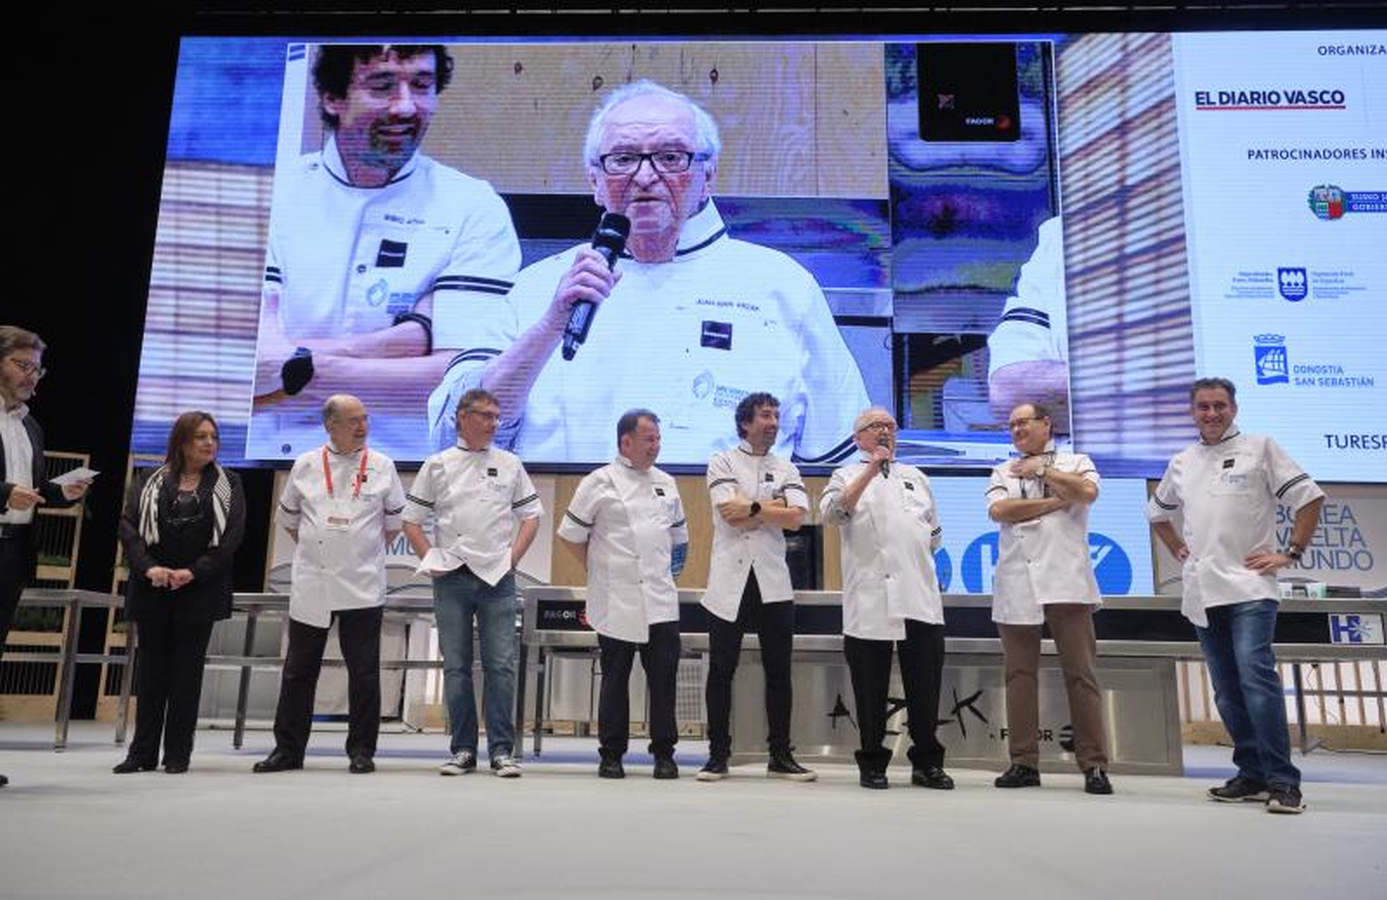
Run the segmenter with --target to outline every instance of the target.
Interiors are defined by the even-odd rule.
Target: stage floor
[[[1382,835],[1387,834],[1387,756],[1317,751],[1301,759],[1308,811],[1299,817],[1269,815],[1258,805],[1224,805],[1204,800],[1204,789],[1232,774],[1228,748],[1186,747],[1187,777],[1119,776],[1110,798],[1083,795],[1079,775],[1045,775],[1043,788],[1001,792],[990,785],[995,773],[955,769],[956,791],[936,792],[909,786],[907,769],[893,770],[890,791],[862,791],[851,766],[822,766],[817,784],[767,780],[761,766],[743,766],[719,784],[694,781],[706,744],[680,743],[678,782],[655,782],[645,754],[630,754],[624,782],[600,781],[595,775],[596,739],[549,738],[541,758],[526,758],[521,780],[502,780],[485,772],[449,779],[435,774],[448,743],[442,734],[383,734],[375,775],[348,775],[340,728],[318,728],[304,771],[254,776],[249,767],[271,748],[269,732],[250,732],[243,751],[232,751],[229,731],[200,731],[189,774],[110,774],[124,752],[112,745],[110,725],[74,722],[68,751],[51,752],[52,728],[0,722],[0,769],[12,782],[0,791],[0,898],[285,898],[602,897],[758,898],[1031,897],[1102,898],[1370,896],[1383,886]]]

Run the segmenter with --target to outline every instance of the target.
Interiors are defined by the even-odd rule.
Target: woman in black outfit
[[[138,641],[135,677],[137,700],[135,733],[125,760],[112,769],[117,774],[157,768],[162,732],[165,772],[173,774],[187,771],[193,742],[207,647],[214,622],[231,615],[231,562],[244,534],[245,500],[239,477],[216,463],[219,440],[216,422],[208,412],[192,411],[180,415],[169,434],[165,465],[145,474],[130,487],[120,525],[120,535],[130,572],[125,610],[127,620],[136,624]]]

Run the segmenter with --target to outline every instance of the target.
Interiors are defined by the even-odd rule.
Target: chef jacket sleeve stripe
[[[1285,483],[1275,492],[1278,499],[1282,498],[1288,490],[1297,484],[1305,480],[1309,479],[1309,475],[1305,473],[1301,474],[1291,479]]]
[[[290,508],[282,502],[279,502],[279,507],[288,514],[296,516],[300,514],[300,509]]]
[[[1007,492],[1007,488],[1003,485],[994,485],[986,491],[987,494],[991,494],[998,491],[1005,493]]]
[[[407,493],[406,498],[408,501],[430,509],[435,508],[435,502],[423,499],[411,493]]]
[[[581,520],[570,511],[566,511],[565,514],[566,518],[584,528],[592,528],[594,523]]]
[[[787,491],[790,490],[797,490],[803,493],[807,494],[806,490],[802,484],[794,483],[785,483],[783,490]]]
[[[515,509],[529,504],[537,500],[539,495],[536,492],[526,497],[512,503],[512,508]]]
[[[388,516],[397,516],[401,514],[405,506],[401,506],[396,508],[386,508],[384,513]]]
[[[1153,495],[1152,499],[1155,504],[1161,508],[1167,510],[1174,510],[1179,508],[1177,504],[1171,504],[1161,500],[1159,496]]]
[[[710,488],[723,484],[736,484],[736,478],[720,478],[713,481],[707,486]]]

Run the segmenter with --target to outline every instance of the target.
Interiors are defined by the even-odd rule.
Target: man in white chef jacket
[[[707,481],[713,510],[713,540],[708,585],[701,604],[709,611],[709,667],[705,695],[710,746],[708,761],[696,777],[701,781],[716,781],[726,777],[731,747],[730,725],[733,683],[744,632],[754,630],[758,637],[764,676],[769,755],[767,775],[797,781],[813,781],[817,775],[794,760],[790,740],[792,698],[791,665],[794,625],[793,589],[786,559],[785,531],[798,531],[809,503],[799,471],[790,461],[771,452],[780,431],[779,400],[767,392],[755,392],[741,399],[733,415],[739,438],[738,445],[713,455],[708,464]]]
[[[999,557],[994,576],[992,616],[1003,645],[1010,768],[993,782],[1001,789],[1040,786],[1038,680],[1042,627],[1048,626],[1059,654],[1072,718],[1076,761],[1085,776],[1084,791],[1093,794],[1111,794],[1102,715],[1102,694],[1096,678],[1096,638],[1091,614],[1102,603],[1090,559],[1087,525],[1089,506],[1098,498],[1100,478],[1090,458],[1083,454],[1057,451],[1053,439],[1051,413],[1042,403],[1023,403],[1010,410],[1008,424],[1013,443],[1022,456],[994,467],[986,494],[989,516],[999,524]]]
[[[599,705],[600,777],[624,778],[622,758],[628,747],[630,714],[628,681],[634,657],[639,654],[649,690],[650,742],[655,779],[677,779],[675,705],[680,648],[678,595],[674,579],[682,568],[688,537],[685,515],[674,478],[653,466],[660,452],[659,418],[647,408],[624,412],[617,423],[618,458],[582,479],[556,533],[587,569],[586,619],[598,635],[603,677]]]
[[[1208,792],[1210,799],[1226,802],[1264,802],[1271,813],[1302,813],[1299,770],[1291,763],[1284,690],[1272,648],[1278,605],[1277,571],[1298,561],[1317,527],[1324,492],[1270,437],[1241,433],[1236,424],[1236,387],[1225,378],[1200,378],[1190,389],[1191,414],[1199,430],[1199,441],[1174,456],[1147,507],[1156,535],[1182,564],[1182,613],[1194,624],[1215,693],[1216,706],[1234,744],[1235,777]],[[1280,503],[1296,511],[1288,545],[1278,548],[1275,527]]]
[[[859,460],[835,470],[819,502],[823,519],[839,526],[841,533],[844,650],[851,677],[861,743],[856,755],[863,788],[882,789],[889,787],[886,772],[893,751],[882,746],[886,728],[886,711],[893,647],[899,657],[911,739],[912,784],[935,789],[953,789],[953,781],[942,768],[945,750],[935,735],[944,656],[944,616],[932,552],[940,545],[942,533],[929,481],[922,471],[893,461],[898,426],[889,411],[874,406],[860,413],[854,424],[854,438],[860,454]]]
[[[455,414],[458,438],[455,446],[426,458],[407,495],[408,507],[403,529],[420,562],[419,570],[431,576],[439,644],[444,660],[444,692],[450,727],[450,758],[438,769],[441,775],[462,775],[474,771],[477,764],[478,722],[472,677],[474,619],[482,658],[484,703],[490,768],[497,777],[520,777],[521,768],[513,753],[516,638],[516,592],[514,570],[535,537],[544,507],[519,457],[492,445],[501,412],[495,396],[481,388],[464,393]],[[432,543],[422,527],[432,517],[435,521]]]
[[[386,586],[385,559],[387,546],[401,530],[404,493],[392,459],[367,447],[368,415],[363,403],[353,395],[341,394],[328,398],[321,411],[328,442],[297,457],[278,503],[277,519],[296,542],[290,596],[289,638],[274,725],[275,749],[252,769],[260,774],[301,768],[310,730],[315,691],[329,629],[335,619],[348,674],[349,726],[346,744],[350,772],[361,774],[373,772],[380,713],[379,645]]]

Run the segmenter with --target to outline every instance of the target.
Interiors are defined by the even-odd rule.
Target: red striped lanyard
[[[358,500],[362,485],[366,479],[368,449],[363,445],[361,450],[361,462],[356,478],[352,497],[353,501]],[[335,495],[329,461],[329,450],[325,444],[322,449],[322,458],[326,489],[330,500]]]

